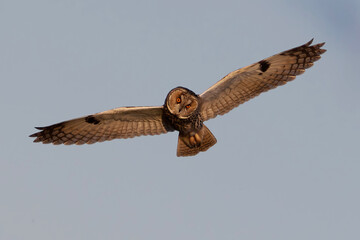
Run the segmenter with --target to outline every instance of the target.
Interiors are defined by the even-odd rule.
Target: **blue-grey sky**
[[[307,0],[303,1],[234,1],[99,1],[1,0],[0,5],[0,106],[1,110],[0,165],[0,239],[8,240],[137,239],[171,240],[264,239],[284,240],[323,239],[359,239],[360,213],[360,109],[359,48],[360,34],[360,4],[358,0],[336,2]],[[34,126],[45,126],[61,121],[122,106],[141,106],[162,105],[168,91],[174,87],[183,86],[201,93],[229,72],[284,50],[303,44],[314,37],[315,43],[325,41],[327,52],[312,68],[292,82],[261,95],[227,114],[206,123],[219,142],[206,152],[190,158],[176,158],[177,133],[107,142],[83,146],[57,146],[32,143],[28,135],[35,131]]]

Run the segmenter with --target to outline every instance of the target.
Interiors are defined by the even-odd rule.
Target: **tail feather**
[[[179,132],[177,151],[177,155],[178,157],[183,156],[193,156],[199,153],[199,152],[203,152],[207,150],[215,144],[216,144],[217,140],[216,139],[209,129],[204,125],[203,124],[203,128],[199,131],[198,136],[201,139],[200,143],[193,145],[190,144],[191,140],[189,140],[190,136],[182,136]]]

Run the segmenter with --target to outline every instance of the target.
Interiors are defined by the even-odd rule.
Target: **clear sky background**
[[[308,0],[300,1],[236,1],[94,1],[39,1],[1,0],[0,5],[0,106],[1,110],[0,161],[0,240],[140,239],[169,240],[267,239],[282,240],[325,239],[360,239],[360,106],[359,56],[360,52],[360,4],[359,0],[347,1]],[[169,90],[179,85],[201,93],[228,73],[284,50],[303,44],[314,37],[316,43],[325,41],[327,51],[314,66],[291,83],[261,95],[227,114],[206,123],[219,142],[206,152],[190,158],[176,158],[177,133],[107,142],[83,146],[59,146],[36,144],[27,136],[35,132],[34,128],[122,106],[141,106],[162,105]]]

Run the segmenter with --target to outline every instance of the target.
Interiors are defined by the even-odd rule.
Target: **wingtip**
[[[313,38],[304,45],[309,46],[312,44],[312,43],[314,39],[315,38]]]
[[[29,135],[29,137],[37,137],[37,133],[32,133],[34,134]]]
[[[28,136],[31,137],[38,137],[39,136],[39,132],[35,132],[37,133],[34,133]],[[35,127],[35,129],[42,131],[44,128],[45,127]],[[33,141],[36,142],[40,142],[36,140],[39,140],[37,138]]]
[[[320,48],[324,46],[325,44],[325,42],[323,42],[316,45],[320,46],[318,47]]]
[[[317,50],[320,55],[326,52],[327,50],[322,48],[325,44],[325,42],[321,42],[323,43],[316,44],[315,46]]]
[[[323,43],[314,44],[317,46],[319,47],[317,48],[320,48],[325,45],[326,42],[321,42]],[[313,43],[314,38],[313,38],[304,45],[309,46]]]
[[[320,49],[320,54],[322,54],[326,52],[328,50],[326,49]]]
[[[312,45],[314,47],[319,50],[321,55],[322,54],[326,52],[328,50],[324,49],[320,49],[325,45],[326,42],[321,42],[323,43],[320,43]],[[309,42],[307,42],[304,46],[308,47],[311,46],[312,43],[314,39],[313,37]]]

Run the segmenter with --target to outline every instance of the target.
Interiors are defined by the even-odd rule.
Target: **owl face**
[[[179,87],[172,89],[167,96],[165,103],[171,114],[172,114],[176,116],[181,119],[186,119],[190,117],[198,108],[199,102],[199,98],[195,93],[188,89],[182,87]]]

